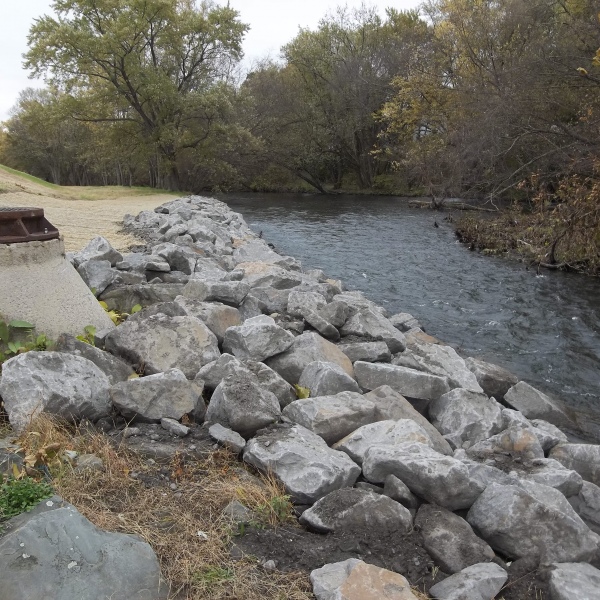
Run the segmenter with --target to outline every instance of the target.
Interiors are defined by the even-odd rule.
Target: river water
[[[391,313],[409,312],[419,320],[426,331],[451,345],[463,356],[475,356],[505,367],[535,387],[554,396],[578,411],[578,420],[594,439],[600,441],[600,279],[571,274],[529,269],[520,262],[471,252],[457,241],[452,226],[443,220],[447,214],[408,206],[406,199],[365,196],[337,196],[332,199],[318,196],[283,194],[231,194],[221,198],[244,217],[250,226],[275,246],[278,252],[300,259],[304,267],[323,269],[328,276],[342,280],[348,289],[360,290]]]

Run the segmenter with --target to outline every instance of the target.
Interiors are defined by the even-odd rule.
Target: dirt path
[[[172,194],[144,194],[143,190],[133,188],[65,187],[43,185],[0,169],[0,206],[30,206],[44,208],[46,217],[64,235],[66,250],[73,251],[81,249],[89,240],[98,235],[105,236],[116,249],[125,250],[131,245],[139,242],[136,238],[120,231],[124,214],[136,214],[143,210],[151,210],[176,196]]]

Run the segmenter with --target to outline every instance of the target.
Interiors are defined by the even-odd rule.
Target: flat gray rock
[[[44,500],[33,511],[19,515],[3,524],[5,531],[0,534],[0,570],[2,577],[0,600],[28,600],[56,598],[63,600],[97,600],[104,597],[113,600],[162,600],[168,597],[168,587],[161,583],[160,565],[150,545],[137,536],[102,531],[80,514],[74,507],[55,496],[49,500]]]
[[[239,371],[228,375],[219,383],[212,396],[204,419],[210,423],[218,423],[238,433],[246,439],[253,436],[256,432],[270,424],[279,420],[281,413],[279,402],[275,395],[259,386],[256,377],[250,372]]]
[[[292,290],[288,297],[287,312],[292,316],[304,318],[305,314],[309,311],[316,311],[324,306],[328,303],[323,295],[316,292],[309,292]]]
[[[426,431],[431,442],[433,449],[442,454],[452,455],[452,449],[448,443],[431,423],[420,413],[414,408],[410,402],[400,394],[388,386],[381,386],[366,394],[365,397],[376,405],[377,415],[377,420],[390,420],[409,419],[414,421]]]
[[[569,501],[577,513],[593,532],[600,534],[600,487],[584,480],[579,494],[575,497],[570,497]]]
[[[112,385],[126,380],[135,373],[131,367],[125,362],[109,353],[87,343],[83,342],[68,334],[63,334],[57,339],[53,349],[56,351],[83,357],[92,362],[107,376]]]
[[[283,409],[282,414],[292,422],[297,423],[319,435],[329,444],[333,444],[360,427],[375,421],[375,405],[358,393],[354,392],[342,392],[335,395],[301,399],[292,402]]]
[[[492,398],[488,398],[485,394],[457,388],[432,401],[429,406],[429,415],[432,423],[451,445],[459,449],[467,440],[471,444],[484,440],[501,431],[503,425],[502,406]]]
[[[12,426],[18,431],[26,427],[33,415],[44,412],[70,420],[78,421],[84,418],[94,422],[110,414],[111,407],[109,394],[110,382],[107,376],[91,361],[83,357],[57,352],[43,352],[31,351],[16,356],[3,363],[0,381],[0,395]]]
[[[412,509],[417,509],[421,503],[419,499],[415,497],[409,489],[400,479],[391,474],[386,477],[384,485],[383,494],[400,503],[407,508]]]
[[[182,293],[185,284],[177,283],[158,283],[153,285],[143,284],[136,284],[120,286],[114,289],[107,290],[100,295],[99,299],[105,301],[110,309],[116,309],[120,311],[129,313],[133,307],[139,304],[144,307],[161,302],[171,302]]]
[[[381,341],[385,342],[391,353],[401,352],[405,350],[406,346],[406,341],[403,334],[398,330],[378,311],[373,310],[369,308],[360,309],[347,319],[340,331],[343,338],[350,335],[364,337],[368,341]]]
[[[467,520],[472,526],[491,547],[512,559],[530,556],[538,557],[543,564],[554,562],[576,562],[590,560],[597,550],[597,542],[595,536],[572,510],[568,512],[564,505],[560,504],[556,496],[552,496],[553,489],[533,483],[526,491],[523,486],[502,485],[491,483],[474,503],[467,515]],[[556,492],[564,501],[568,503],[560,493]]]
[[[249,372],[249,369],[236,358],[230,354],[224,353],[215,360],[203,366],[196,375],[195,380],[202,381],[206,389],[213,392],[219,384],[227,375],[238,372],[244,371]]]
[[[511,407],[519,411],[529,419],[543,419],[557,426],[572,426],[573,424],[557,401],[521,380],[506,392],[504,399],[505,403]]]
[[[425,548],[443,572],[450,574],[456,573],[474,564],[491,561],[495,555],[491,547],[476,535],[470,525],[461,517],[441,507],[430,504],[425,504],[420,507],[415,520],[415,525],[421,532]]]
[[[214,301],[221,302],[234,307],[238,307],[251,289],[247,283],[240,281],[221,281],[209,280],[191,279],[185,286],[182,291],[182,295],[187,298],[199,301]]]
[[[469,508],[484,489],[476,481],[472,479],[467,468],[461,461],[438,453],[426,445],[413,442],[392,446],[373,446],[366,452],[362,466],[364,475],[367,480],[374,483],[383,483],[388,475],[393,474],[406,484],[412,492],[428,501],[452,510]]]
[[[387,385],[404,396],[428,401],[437,399],[451,389],[446,378],[400,366],[380,363],[369,363],[358,360],[354,365],[356,380],[364,390],[373,390],[381,386]]]
[[[407,533],[412,530],[412,516],[408,509],[386,496],[376,494],[372,492],[354,488],[346,488],[333,491],[319,500],[310,508],[303,512],[299,520],[301,524],[322,533],[337,532],[365,531],[363,530]]]
[[[341,343],[337,345],[350,359],[353,363],[357,361],[370,362],[390,362],[391,358],[390,350],[385,342],[355,342],[353,343]]]
[[[340,366],[335,363],[320,361],[315,361],[308,364],[303,371],[298,382],[299,386],[310,389],[310,395],[314,397],[334,395],[340,392],[347,391],[362,393],[356,381],[345,372]]]
[[[86,284],[94,293],[97,297],[99,295],[117,279],[118,272],[111,267],[110,261],[106,260],[92,260],[81,263],[77,268],[77,271]]]
[[[187,379],[181,370],[174,368],[164,372],[140,378],[131,379],[112,386],[110,393],[111,399],[115,407],[126,419],[150,423],[158,423],[165,418],[179,420],[185,415],[191,415],[196,419],[201,421],[206,411],[206,407],[202,398],[202,388]]]
[[[351,361],[341,350],[318,334],[314,332],[306,332],[295,338],[291,346],[284,352],[265,360],[266,364],[280,375],[289,383],[294,384],[298,382],[303,371],[311,362],[318,361],[331,362],[340,366],[350,377],[354,377],[354,372]]]
[[[209,427],[209,434],[213,440],[215,440],[218,444],[227,448],[237,453],[242,452],[246,444],[246,440],[238,433],[225,427],[218,423],[215,423]]]
[[[336,342],[340,340],[340,334],[337,328],[335,327],[328,321],[315,311],[307,310],[304,316],[304,319],[308,325],[320,333],[324,337],[329,340]]]
[[[293,387],[288,383],[276,372],[262,362],[248,360],[244,362],[244,366],[256,376],[259,384],[262,388],[273,393],[277,397],[282,408],[286,406],[297,399],[296,393]]]
[[[228,328],[224,335],[223,342],[223,348],[225,352],[232,354],[241,360],[263,361],[272,356],[282,353],[290,347],[295,339],[293,335],[277,325],[271,317],[262,315],[245,320],[243,324]]]
[[[337,489],[353,486],[360,473],[360,469],[346,454],[329,448],[323,439],[309,430],[299,425],[288,426],[283,425],[270,428],[249,441],[244,451],[244,461],[256,467],[264,473],[272,473],[281,481],[294,502],[301,504],[312,504],[320,498]]]
[[[577,496],[581,491],[583,484],[583,478],[576,472],[566,468],[556,460],[552,459],[539,458],[533,461],[531,465],[524,472],[519,474],[520,478],[551,487],[559,491],[566,497]]]
[[[210,330],[215,334],[219,343],[222,344],[226,330],[231,327],[241,325],[242,321],[240,313],[238,309],[219,302],[204,302],[187,298],[183,296],[177,296],[176,301],[184,310],[184,314],[197,318],[205,323]]]
[[[549,456],[559,462],[567,468],[575,471],[580,474],[583,479],[600,487],[600,445],[588,444],[561,444],[554,447],[551,451]]]
[[[358,464],[362,465],[365,454],[373,446],[395,446],[409,442],[416,442],[431,446],[432,444],[425,430],[415,421],[406,419],[381,421],[364,425],[338,441],[333,447],[346,453]]]
[[[467,448],[467,454],[480,460],[491,459],[498,455],[507,455],[520,460],[531,460],[545,457],[544,453],[537,437],[530,427],[526,427],[521,425],[512,425],[511,427],[485,440],[478,442]]]
[[[472,371],[485,394],[500,401],[512,386],[518,383],[518,378],[508,370],[498,366],[479,359],[469,357],[465,359],[465,363],[468,369]]]
[[[123,261],[123,256],[111,246],[111,245],[103,236],[97,236],[90,241],[85,247],[74,255],[77,266],[87,261],[108,261],[113,267],[118,262]]]
[[[444,600],[489,600],[495,598],[502,588],[508,578],[507,572],[496,564],[487,562],[473,565],[466,568],[431,587],[429,592],[432,597]]]
[[[596,569],[592,565],[579,563],[556,563],[551,566],[551,570],[549,576],[549,589],[552,600],[600,600],[600,570]]]
[[[142,321],[126,321],[106,336],[105,343],[106,350],[122,358],[148,375],[163,372],[173,368],[179,368],[189,379],[193,379],[201,367],[218,358],[220,354],[216,337],[202,321],[193,317],[169,317],[159,313]]]

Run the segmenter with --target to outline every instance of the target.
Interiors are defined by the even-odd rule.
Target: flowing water
[[[306,268],[321,268],[330,277],[341,279],[348,289],[359,289],[391,313],[409,312],[419,320],[426,331],[454,347],[464,356],[475,356],[507,368],[532,385],[562,400],[579,412],[578,420],[593,437],[600,441],[600,279],[571,274],[529,269],[522,263],[471,252],[457,241],[452,226],[443,220],[446,214],[408,206],[406,200],[395,198],[345,195],[332,198],[285,194],[232,194],[222,198],[281,253],[298,258]]]

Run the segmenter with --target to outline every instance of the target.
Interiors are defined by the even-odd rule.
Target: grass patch
[[[39,178],[29,174],[9,167],[4,165],[0,164],[0,169],[4,171],[36,184],[41,185],[50,189],[56,190],[60,190],[61,186],[51,183]]]
[[[271,478],[258,478],[251,475],[232,453],[224,450],[212,452],[202,459],[186,462],[179,455],[167,466],[150,463],[124,447],[116,447],[108,437],[93,430],[73,430],[44,415],[34,421],[19,439],[27,454],[33,454],[58,443],[63,451],[68,449],[94,454],[103,460],[105,470],[77,473],[59,452],[48,466],[54,478],[53,483],[57,493],[73,505],[97,526],[108,531],[138,534],[150,544],[158,556],[165,579],[171,583],[171,598],[191,600],[222,600],[236,598],[240,600],[306,600],[313,598],[308,577],[301,573],[286,573],[264,570],[252,556],[233,561],[230,555],[231,541],[237,532],[232,522],[221,514],[223,509],[231,500],[238,500],[258,515],[259,522],[272,525],[292,520],[290,503],[280,485]],[[169,483],[176,483],[177,490],[170,490]]]

